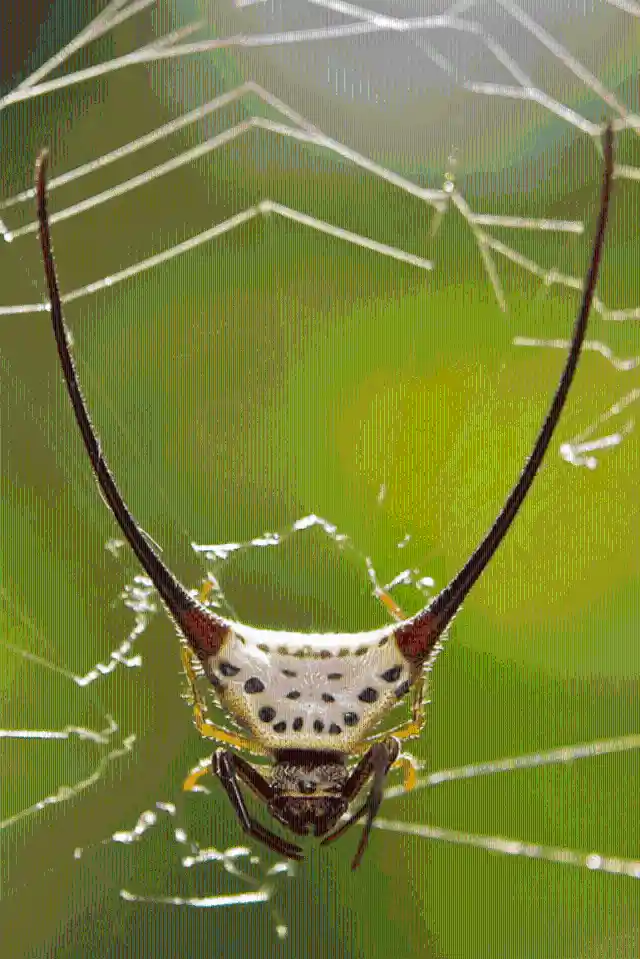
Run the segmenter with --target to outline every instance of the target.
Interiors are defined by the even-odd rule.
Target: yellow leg
[[[197,678],[193,662],[193,655],[189,647],[183,643],[180,648],[180,652],[183,668],[189,684],[189,691],[185,696],[195,708],[196,703],[202,705],[200,696],[197,689]]]
[[[394,729],[384,731],[371,737],[367,742],[380,741],[391,735],[399,740],[414,738],[420,735],[426,719],[423,697],[424,680],[420,678],[413,688],[412,709],[412,718]],[[376,592],[377,597],[394,617],[398,620],[406,619],[404,612],[387,592],[379,588]]]
[[[216,726],[205,719],[201,708],[198,704],[194,704],[193,710],[194,714],[195,724],[199,732],[203,737],[214,740],[220,743],[230,745],[239,750],[248,750],[254,753],[258,753],[262,754],[263,750],[256,741],[248,737],[228,731]]]
[[[411,718],[396,729],[392,729],[386,734],[396,739],[413,739],[421,733],[425,723],[427,715],[423,698],[423,682],[419,681],[416,685],[411,706]]]
[[[417,782],[417,774],[419,770],[419,765],[413,756],[407,753],[400,753],[390,768],[401,768],[403,771],[403,784],[406,791],[412,790],[415,786]],[[389,738],[392,734],[394,738],[399,738],[396,733],[385,732],[370,738],[366,742],[358,744],[352,748],[353,755],[361,755],[368,751],[371,747],[372,742],[382,741]]]
[[[406,791],[412,790],[415,786],[417,782],[418,762],[410,755],[405,753],[401,753],[393,764],[392,768],[400,767],[403,771],[403,784]]]
[[[412,690],[412,715],[410,719],[396,727],[382,731],[368,738],[363,745],[363,753],[372,742],[382,741],[390,736],[402,740],[418,737],[423,729],[426,719],[426,712],[424,700],[424,679],[419,677]]]
[[[207,578],[202,585],[198,594],[198,598],[201,603],[206,603],[207,597],[213,588],[213,582]]]
[[[397,739],[402,740],[415,738],[420,735],[424,725],[425,719],[424,705],[418,716],[414,715],[411,719],[394,729],[386,731],[384,735],[385,737],[390,735]]]
[[[200,779],[211,771],[211,758],[209,757],[202,760],[191,770],[189,774],[183,782],[183,791],[201,791],[201,787],[197,786]]]
[[[193,664],[192,653],[184,643],[181,647],[181,656],[184,669],[190,688],[189,697],[191,701],[196,728],[202,736],[233,747],[239,750],[248,750],[254,753],[264,754],[263,748],[255,741],[238,733],[227,731],[216,726],[206,719],[206,708],[197,688],[197,678]]]
[[[395,619],[399,621],[405,619],[406,617],[402,609],[397,604],[393,598],[385,591],[378,587],[375,592],[377,597]]]
[[[189,685],[189,698],[192,706],[195,724],[201,736],[211,739],[219,743],[231,746],[239,750],[247,750],[254,753],[264,753],[258,743],[247,737],[217,727],[206,719],[206,708],[197,687],[197,677],[194,667],[193,654],[187,645],[181,645],[181,657],[183,666]],[[211,758],[207,757],[199,762],[189,773],[185,779],[182,787],[184,791],[200,791],[199,782],[205,775],[211,772]],[[214,585],[212,581],[206,580],[199,591],[198,598],[201,602],[205,602]]]

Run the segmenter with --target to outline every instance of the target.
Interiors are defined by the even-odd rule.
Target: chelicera
[[[613,165],[613,133],[609,125],[604,133],[604,163],[598,224],[568,356],[553,400],[521,474],[488,533],[455,577],[427,606],[411,618],[365,634],[301,634],[257,629],[229,620],[212,611],[173,575],[138,526],[122,497],[102,453],[81,392],[65,326],[51,244],[46,191],[47,151],[41,153],[36,172],[37,206],[41,244],[55,338],[69,397],[95,476],[108,505],[138,559],[152,581],[181,635],[185,669],[193,685],[195,722],[201,732],[223,744],[214,754],[212,765],[245,831],[278,853],[301,860],[302,848],[263,826],[250,815],[239,783],[244,783],[267,807],[272,817],[297,835],[315,834],[330,843],[364,815],[365,825],[352,866],[359,864],[383,795],[383,785],[389,769],[401,760],[400,741],[418,735],[423,724],[422,683],[440,646],[439,640],[504,538],[527,494],[547,450],[570,388],[583,344],[602,253],[610,200]],[[230,732],[207,723],[196,692],[194,663],[199,661],[220,702],[244,733]],[[375,732],[384,717],[410,690],[413,695],[413,719],[391,732]],[[242,756],[244,751],[268,757],[275,763],[268,778]],[[372,785],[363,804],[348,816],[350,805],[370,781]],[[352,769],[348,760],[360,757]]]

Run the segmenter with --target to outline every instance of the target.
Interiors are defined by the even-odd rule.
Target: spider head
[[[305,835],[311,832],[318,836],[323,835],[331,829],[348,808],[348,801],[344,798],[343,791],[348,775],[342,754],[336,752],[311,750],[283,750],[278,754],[271,781],[273,796],[269,804],[269,810],[272,816],[296,834]]]

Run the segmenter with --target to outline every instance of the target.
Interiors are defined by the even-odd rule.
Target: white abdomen
[[[316,635],[288,633],[257,629],[236,622],[218,654],[206,662],[205,669],[227,711],[270,750],[290,748],[330,749],[349,752],[408,690],[416,675],[397,647],[392,633],[394,626],[359,635],[320,634]]]

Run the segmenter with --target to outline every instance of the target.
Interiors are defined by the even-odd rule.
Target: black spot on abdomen
[[[397,665],[390,668],[381,674],[380,678],[384,680],[385,682],[392,683],[398,680],[404,668],[400,665]]]
[[[234,677],[240,672],[240,668],[233,665],[226,660],[222,660],[218,663],[218,667],[223,676],[228,677]]]
[[[372,687],[367,687],[361,691],[358,696],[359,700],[366,703],[371,703],[375,702],[378,698],[378,691]]]

